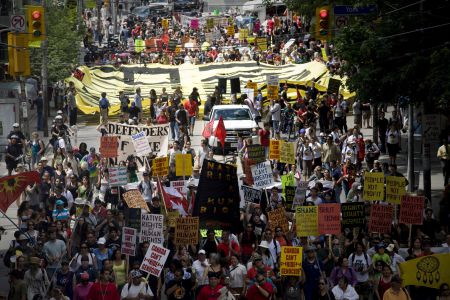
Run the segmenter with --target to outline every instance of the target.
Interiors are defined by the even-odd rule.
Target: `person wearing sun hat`
[[[132,279],[122,288],[121,295],[121,299],[130,299],[147,300],[151,299],[154,295],[153,295],[152,291],[148,285],[142,278],[142,273],[138,270],[131,270],[128,276]]]
[[[46,295],[46,293],[50,283],[47,273],[44,269],[40,267],[41,261],[40,257],[30,257],[29,261],[30,269],[26,271],[24,277],[25,283],[27,287],[27,299],[36,299],[33,297],[37,297],[41,296],[43,299]]]

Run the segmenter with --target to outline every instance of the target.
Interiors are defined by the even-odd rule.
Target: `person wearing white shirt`
[[[244,284],[246,277],[247,273],[247,269],[244,265],[240,264],[238,258],[234,255],[232,255],[230,259],[231,264],[230,267],[230,271],[229,275],[230,279],[229,285],[230,289],[232,289],[235,294],[241,294],[244,288]]]
[[[348,144],[343,148],[342,153],[342,160],[345,164],[348,160],[349,161],[353,164],[355,164],[357,163],[357,159],[358,149],[357,144],[354,142],[350,142],[352,143]]]
[[[202,287],[209,284],[209,282],[207,274],[207,270],[209,266],[209,263],[206,257],[206,251],[202,249],[198,252],[198,259],[193,262],[192,267],[195,271],[196,279],[197,277],[198,290],[200,291]]]
[[[348,284],[348,280],[344,275],[339,281],[338,285],[337,285],[332,289],[332,293],[334,294],[336,300],[359,300],[359,296],[358,294],[352,286]]]
[[[130,273],[131,278],[131,282],[129,282],[122,288],[121,295],[121,300],[150,300],[154,296],[150,288],[146,282],[142,280],[142,273],[138,270],[132,270]]]
[[[279,100],[271,100],[270,112],[271,114],[272,126],[273,128],[272,137],[279,134],[279,127],[281,115],[281,107],[278,101]]]
[[[395,245],[390,243],[386,249],[386,250],[390,256],[391,260],[391,264],[390,266],[393,273],[394,274],[398,274],[399,272],[398,264],[405,262],[405,259],[394,251],[395,249]]]
[[[276,263],[277,265],[278,257],[280,256],[281,252],[281,247],[278,241],[273,238],[273,234],[271,229],[270,228],[266,228],[264,236],[264,240],[268,243],[268,248],[272,259],[275,265]]]

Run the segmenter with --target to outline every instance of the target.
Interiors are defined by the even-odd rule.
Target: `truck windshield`
[[[250,110],[239,108],[235,109],[231,109],[217,110],[214,113],[214,120],[219,120],[219,119],[221,115],[224,121],[229,120],[251,120],[251,117],[249,111]]]

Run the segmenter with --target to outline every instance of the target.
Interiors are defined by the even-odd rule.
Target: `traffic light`
[[[330,7],[328,6],[322,6],[324,7],[320,7],[316,8],[316,29],[315,33],[316,39],[323,40],[330,40],[331,38],[331,20]]]
[[[33,6],[29,5],[31,6],[26,6],[27,12],[28,27],[29,39],[30,42],[41,41],[45,39],[45,17],[44,8],[41,6]]]

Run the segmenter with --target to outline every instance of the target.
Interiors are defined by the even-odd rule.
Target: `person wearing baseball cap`
[[[146,282],[142,278],[142,273],[138,270],[131,270],[128,277],[131,277],[131,282],[128,282],[122,289],[121,295],[121,299],[130,299],[149,300],[154,296],[150,288]]]
[[[197,284],[198,285],[197,290],[197,295],[201,288],[209,283],[208,279],[206,276],[202,276],[204,275],[206,270],[209,267],[209,263],[207,258],[206,257],[206,250],[202,249],[198,251],[197,261],[196,259],[193,263],[192,267],[194,270],[198,281]]]

